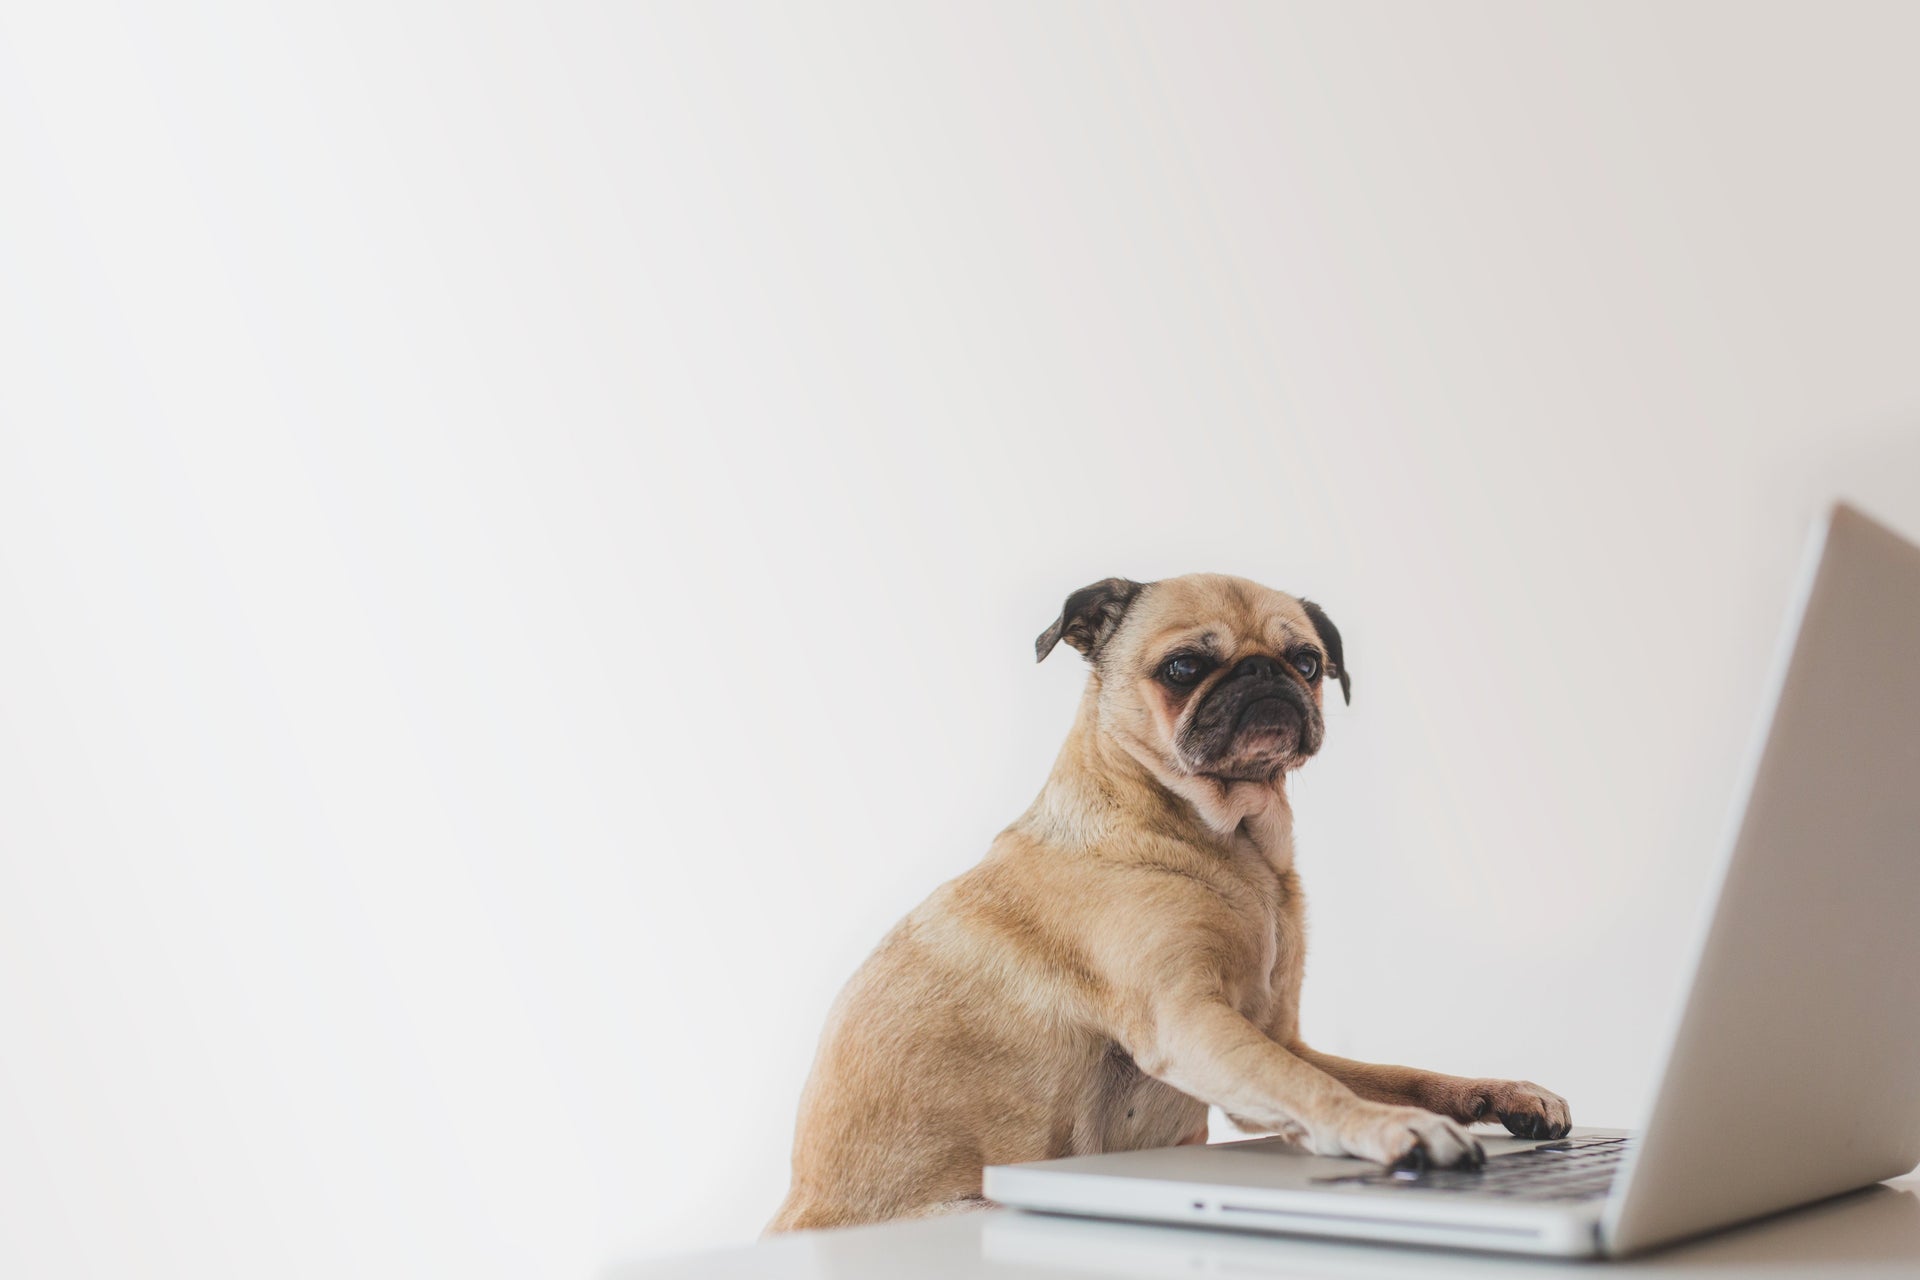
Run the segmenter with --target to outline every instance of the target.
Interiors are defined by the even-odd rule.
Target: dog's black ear
[[[1337,628],[1319,605],[1303,598],[1300,603],[1315,627],[1326,650],[1328,661],[1328,674],[1336,677],[1342,689],[1343,699],[1349,705],[1351,701],[1351,685],[1350,676],[1344,657],[1342,638]]]
[[[1091,660],[1117,627],[1126,610],[1141,590],[1143,584],[1122,578],[1108,578],[1075,591],[1067,597],[1060,615],[1035,641],[1036,661],[1044,660],[1062,639]]]

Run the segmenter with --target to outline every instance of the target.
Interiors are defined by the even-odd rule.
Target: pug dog
[[[1035,645],[1042,661],[1063,640],[1091,665],[1075,720],[1044,787],[974,868],[939,888],[881,941],[833,1004],[799,1107],[789,1194],[767,1230],[835,1227],[980,1207],[984,1165],[1206,1141],[1209,1105],[1220,1107],[1242,1129],[1281,1134],[1312,1151],[1398,1165],[1476,1166],[1485,1154],[1467,1125],[1495,1118],[1520,1137],[1559,1138],[1571,1127],[1567,1101],[1529,1081],[1469,1078],[1349,1060],[1309,1048],[1297,1025],[1306,933],[1286,781],[1322,747],[1326,689],[1350,700],[1351,680],[1340,633],[1319,605],[1236,577],[1202,573],[1145,583],[1114,577],[1074,591]]]

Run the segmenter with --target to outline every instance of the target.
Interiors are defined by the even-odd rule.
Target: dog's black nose
[[[1264,655],[1252,655],[1240,662],[1234,672],[1234,679],[1249,677],[1267,679],[1279,679],[1283,672],[1277,659]]]

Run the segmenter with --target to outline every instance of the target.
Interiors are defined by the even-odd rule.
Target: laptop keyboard
[[[1539,1201],[1576,1201],[1604,1197],[1630,1144],[1627,1137],[1576,1137],[1543,1144],[1522,1151],[1489,1158],[1479,1170],[1456,1169],[1390,1170],[1324,1180],[1328,1182],[1370,1187],[1389,1187],[1438,1192],[1461,1191]]]

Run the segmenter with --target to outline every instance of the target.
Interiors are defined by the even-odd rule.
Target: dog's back
[[[792,1186],[769,1231],[846,1225],[978,1206],[983,1166],[1128,1147],[1166,1145],[1205,1131],[1205,1107],[1142,1074],[1100,1029],[1099,993],[1071,938],[1058,928],[1061,902],[1087,898],[1086,867],[1009,830],[980,865],[936,891],[893,929],[851,979],[833,1006],[802,1100],[794,1145]]]
[[[963,1207],[978,1200],[981,1167],[991,1158],[1038,1159],[1066,1143],[1053,1117],[1068,1112],[1054,1094],[1074,1075],[1069,1060],[1086,1054],[1094,1038],[1061,1025],[1054,987],[1045,973],[1025,962],[1018,942],[1003,935],[1017,908],[1018,891],[991,859],[938,890],[893,929],[857,971],[833,1005],[802,1100],[794,1144],[792,1188],[768,1230],[839,1226]],[[1024,988],[1033,989],[1034,1004],[1005,998]]]

